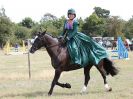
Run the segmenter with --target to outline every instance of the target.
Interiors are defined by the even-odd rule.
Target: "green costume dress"
[[[68,50],[71,60],[71,64],[78,64],[82,67],[84,67],[88,65],[89,64],[93,64],[97,65],[101,59],[109,57],[108,56],[106,50],[99,44],[92,39],[88,36],[80,32],[78,32],[78,22],[75,20],[74,19],[72,26],[69,25],[67,21],[65,21],[64,28],[64,33],[63,31],[62,36],[66,36],[66,41],[68,42],[66,42]]]

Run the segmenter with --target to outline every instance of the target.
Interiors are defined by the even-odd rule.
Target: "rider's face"
[[[75,14],[69,14],[68,17],[70,20],[74,19],[75,18]]]

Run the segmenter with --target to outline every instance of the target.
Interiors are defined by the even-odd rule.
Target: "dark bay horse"
[[[43,33],[39,33],[31,47],[30,52],[33,53],[37,50],[41,48],[41,47],[45,47],[48,53],[51,58],[51,62],[53,67],[54,67],[55,71],[54,79],[53,79],[50,90],[49,89],[48,95],[51,95],[53,91],[54,86],[57,85],[64,88],[71,88],[71,85],[68,83],[64,84],[59,82],[58,81],[62,72],[65,71],[69,71],[78,69],[82,68],[82,67],[76,64],[70,64],[70,58],[66,47],[65,46],[61,46],[61,45],[57,38],[55,38],[45,32],[41,32]],[[85,78],[84,85],[81,91],[81,92],[85,92],[88,84],[88,82],[90,79],[90,70],[93,65],[96,67],[101,74],[103,78],[105,87],[107,91],[111,91],[112,89],[107,83],[106,79],[106,75],[107,75],[111,74],[109,75],[113,76],[118,74],[118,70],[114,67],[113,63],[109,59],[105,58],[101,60],[98,65],[92,64],[91,65],[89,64],[88,66],[84,67],[84,74]]]

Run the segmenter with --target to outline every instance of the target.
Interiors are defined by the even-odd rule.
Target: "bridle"
[[[55,44],[47,46],[45,44],[45,48],[50,48],[61,45],[61,42],[57,43],[59,44]],[[44,36],[46,35],[43,35],[43,36],[39,38],[40,37],[35,37],[38,38],[40,40],[41,40],[45,39],[46,41],[45,37]],[[34,47],[35,49],[37,48],[35,47]]]

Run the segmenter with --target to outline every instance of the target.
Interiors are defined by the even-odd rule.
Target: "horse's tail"
[[[119,71],[118,70],[114,65],[114,63],[110,60],[108,58],[104,58],[104,65],[103,66],[108,76],[110,74],[112,76],[113,76],[117,75]]]

